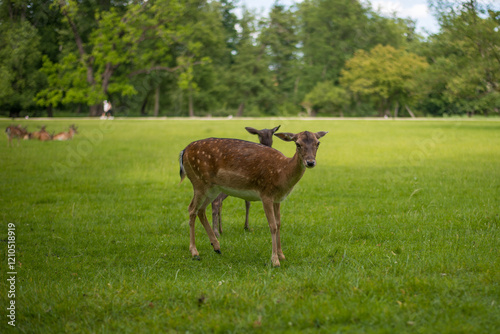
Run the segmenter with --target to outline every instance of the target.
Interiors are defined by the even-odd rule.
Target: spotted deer
[[[37,139],[41,141],[47,141],[52,140],[52,135],[46,131],[46,126],[42,126],[40,130],[41,131],[37,131],[33,132],[31,138],[33,139]]]
[[[328,132],[320,132],[314,133],[305,131],[297,134],[289,133],[275,133],[276,136],[285,141],[293,141],[296,145],[296,152],[292,158],[287,157],[277,150],[260,144],[234,139],[209,138],[193,142],[182,151],[179,158],[181,183],[187,175],[192,184],[194,193],[189,209],[190,243],[189,248],[193,259],[200,260],[199,253],[195,244],[195,221],[197,216],[204,227],[215,252],[221,254],[220,244],[208,222],[206,214],[206,208],[221,192],[250,201],[261,201],[263,206],[270,230],[272,239],[272,253],[271,260],[274,267],[280,266],[280,261],[285,259],[281,246],[280,235],[281,220],[280,211],[280,203],[289,195],[293,188],[302,177],[307,168],[312,168],[316,166],[316,155],[320,139]]]
[[[223,192],[217,196],[217,198],[211,203],[212,209],[212,220],[213,230],[217,238],[223,233],[222,227],[221,212],[223,201],[229,196]],[[251,127],[245,127],[246,130],[251,134],[257,135],[259,140],[260,144],[271,147],[273,142],[273,134],[281,127],[279,126],[272,129],[267,129],[257,130]],[[249,213],[251,202],[249,201],[245,201],[246,212],[244,229],[249,231]]]
[[[74,124],[70,126],[68,131],[59,133],[53,136],[53,140],[57,140],[62,141],[67,140],[71,140],[76,133],[77,135],[77,129]]]
[[[12,147],[12,139],[17,138],[18,142],[18,147],[20,139],[28,139],[30,138],[30,134],[28,132],[26,127],[22,127],[20,124],[16,126],[12,125],[11,125],[6,128],[5,132],[8,138],[8,146]]]

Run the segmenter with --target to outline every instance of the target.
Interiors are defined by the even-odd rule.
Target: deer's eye
[[[320,146],[320,142],[319,141],[316,145],[318,148]]]

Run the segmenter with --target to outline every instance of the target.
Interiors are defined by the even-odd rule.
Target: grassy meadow
[[[0,257],[0,297],[1,315],[0,332],[41,333],[202,333],[284,332],[327,333],[493,333],[500,328],[500,121],[438,120],[409,121],[246,119],[218,120],[120,120],[55,119],[19,121],[32,132],[44,123],[49,131],[62,131],[75,122],[80,131],[71,142],[21,141],[8,148],[6,136],[0,146]],[[222,211],[224,233],[220,239],[222,256],[215,253],[201,224],[197,221],[197,245],[202,261],[192,261],[189,250],[188,206],[193,193],[189,179],[179,185],[178,153],[193,140],[209,137],[234,137],[257,142],[243,127],[270,128],[281,124],[281,132],[330,131],[321,141],[316,168],[308,170],[282,206],[282,244],[286,259],[279,268],[271,268],[271,238],[261,203],[252,203],[249,233],[243,230],[245,212],[243,199],[227,198]],[[15,226],[15,298],[8,297],[8,225]],[[275,138],[274,147],[291,157],[296,146]],[[15,299],[16,328],[9,325],[7,306]],[[6,119],[0,121],[2,132],[12,121]]]

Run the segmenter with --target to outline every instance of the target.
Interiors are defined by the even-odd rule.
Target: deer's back
[[[264,178],[268,179],[270,175],[275,174],[279,176],[280,165],[287,163],[290,160],[280,152],[272,148],[259,144],[242,140],[232,139],[209,138],[189,144],[184,151],[183,162],[188,178],[192,181],[200,180],[205,183],[209,183],[221,185],[241,186],[246,188],[254,186]]]

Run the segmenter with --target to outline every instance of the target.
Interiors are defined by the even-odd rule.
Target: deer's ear
[[[295,141],[296,139],[296,138],[295,134],[291,133],[275,133],[274,135],[281,139],[285,141]]]
[[[315,133],[316,138],[318,139],[326,135],[328,132],[323,131]]]
[[[272,129],[272,133],[274,134],[275,132],[279,130],[280,126],[280,125]]]
[[[245,127],[246,130],[251,134],[258,135],[258,130],[254,129],[256,128],[249,127]]]

